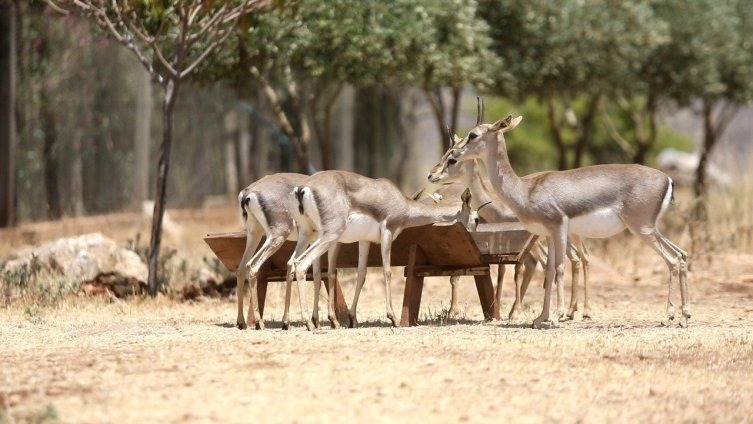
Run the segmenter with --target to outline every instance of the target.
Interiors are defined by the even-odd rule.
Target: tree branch
[[[635,154],[635,150],[631,147],[629,142],[621,136],[614,123],[606,110],[602,109],[601,117],[604,124],[610,137],[620,148],[625,154],[632,156]]]

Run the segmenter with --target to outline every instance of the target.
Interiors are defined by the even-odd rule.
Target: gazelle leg
[[[498,271],[497,276],[496,294],[496,298],[497,308],[501,308],[502,291],[503,287],[503,281],[506,269],[505,265],[500,263],[497,267]]]
[[[544,284],[545,295],[542,312],[533,322],[533,328],[540,328],[543,323],[549,319],[549,313],[551,297],[551,287],[555,272],[555,251],[551,237],[547,237],[549,247],[547,257],[546,270]]]
[[[329,295],[328,304],[328,318],[331,324],[332,328],[338,329],[340,328],[340,324],[337,319],[335,308],[336,299],[335,298],[335,288],[337,281],[337,271],[336,267],[338,254],[341,244],[337,243],[328,251],[328,291]]]
[[[558,285],[558,291],[562,289],[562,297],[564,297],[563,285],[564,267],[564,260],[567,241],[567,221],[552,231],[552,236],[548,238],[549,244],[549,249],[547,263],[547,277],[545,280],[545,292],[544,307],[540,316],[534,320],[533,327],[538,329],[543,322],[547,321],[549,317],[549,310],[551,298],[552,276]],[[553,326],[557,325],[560,310],[557,316],[552,321]]]
[[[688,326],[688,321],[691,317],[689,302],[687,280],[687,254],[664,236],[657,230],[656,234],[660,241],[666,248],[674,253],[678,261],[678,272],[681,300],[681,310],[684,320],[680,321],[680,325],[686,327]]]
[[[572,270],[571,296],[570,305],[568,309],[567,316],[568,319],[573,320],[575,313],[578,309],[578,293],[579,289],[578,285],[579,281],[581,262],[578,252],[574,244],[578,241],[578,236],[570,235],[572,242],[568,242],[567,247],[567,256],[570,261]]]
[[[451,290],[451,302],[450,307],[448,312],[450,317],[454,317],[460,314],[458,305],[457,294],[457,285],[459,281],[460,276],[451,276],[450,280]]]
[[[321,260],[322,259],[318,258],[314,260],[312,267],[313,267],[313,275],[314,293],[312,318],[311,319],[313,324],[316,329],[320,328],[319,315],[319,299],[322,282],[321,267]]]
[[[310,231],[303,229],[299,229],[298,237],[294,251],[286,266],[286,274],[285,297],[284,311],[282,321],[282,330],[289,330],[289,313],[292,294],[292,281],[294,278],[294,264],[296,260],[305,250],[310,241],[313,236]]]
[[[582,263],[583,275],[584,300],[583,319],[591,319],[590,305],[589,282],[590,253],[582,239],[581,238],[578,246],[578,250],[580,254],[580,258]]]
[[[654,229],[651,233],[645,234],[638,231],[632,231],[645,241],[664,259],[669,269],[668,291],[667,310],[667,319],[662,321],[662,325],[669,326],[674,319],[675,315],[674,301],[673,300],[674,280],[679,279],[681,257],[667,244],[662,242],[662,236]]]
[[[248,273],[248,266],[250,258],[254,255],[254,252],[263,234],[259,229],[255,231],[250,231],[247,233],[246,246],[242,258],[236,271],[236,277],[237,285],[236,289],[237,299],[237,327],[240,329],[247,329],[246,319],[245,321],[243,304],[247,285]]]
[[[275,234],[277,235],[268,234],[264,243],[261,247],[251,259],[247,265],[251,292],[249,309],[248,313],[250,322],[252,315],[256,329],[264,329],[264,323],[261,317],[258,305],[257,282],[257,276],[262,265],[282,246],[288,235]]]
[[[530,251],[529,254],[523,258],[523,264],[516,264],[515,269],[515,286],[516,292],[515,301],[509,315],[509,319],[513,320],[517,319],[522,309],[522,301],[529,285],[532,279],[536,269],[536,265],[541,262],[543,266],[546,262],[537,255]]]
[[[522,308],[522,302],[521,304],[522,295],[522,291],[521,289],[523,277],[523,264],[515,264],[514,278],[515,288],[515,298],[512,306],[510,311],[508,315],[508,320],[516,320],[518,317]]]
[[[390,268],[391,259],[392,231],[383,227],[381,238],[381,249],[383,266],[384,282],[386,305],[386,313],[387,317],[391,322],[393,327],[398,327],[398,322],[394,313],[392,305],[391,292],[391,266]]]
[[[295,261],[294,265],[297,283],[299,291],[299,300],[302,318],[309,332],[314,329],[314,325],[310,318],[304,287],[305,279],[307,271],[314,261],[318,259],[336,243],[337,235],[329,235],[325,238],[322,234],[318,239],[311,244]]]
[[[371,243],[367,241],[359,241],[359,248],[358,267],[356,285],[354,295],[354,299],[350,311],[350,320],[349,327],[354,329],[357,324],[357,316],[356,314],[358,301],[362,287],[365,281],[368,258]]]

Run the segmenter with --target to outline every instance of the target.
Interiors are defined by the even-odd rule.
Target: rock
[[[227,298],[235,291],[236,285],[236,279],[234,275],[226,278],[219,283],[215,280],[212,279],[203,281],[194,280],[185,287],[182,292],[182,299],[185,301],[194,300],[198,300],[203,297],[218,298]]]
[[[31,263],[33,258],[48,270],[64,275],[67,279],[78,282],[83,282],[93,280],[100,274],[115,273],[141,281],[147,281],[148,267],[135,252],[120,247],[112,240],[99,233],[93,233],[76,237],[59,239],[42,245],[11,260],[6,263],[4,269],[14,269]]]
[[[123,298],[134,295],[139,295],[147,291],[147,284],[135,278],[126,276],[116,273],[104,273],[96,276],[93,280],[82,283],[78,293],[88,296],[100,295],[105,296],[114,301],[118,298]]]

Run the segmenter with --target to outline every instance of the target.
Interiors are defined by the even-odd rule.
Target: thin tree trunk
[[[85,214],[85,208],[83,198],[83,173],[82,140],[84,136],[83,130],[78,130],[73,138],[72,142],[70,184],[72,207],[74,216],[81,216]]]
[[[7,227],[13,224],[14,220],[15,156],[16,132],[15,103],[16,69],[16,11],[14,2],[10,0],[0,0],[0,227]]]
[[[226,187],[226,192],[231,200],[235,199],[239,193],[238,180],[238,171],[236,161],[236,151],[235,147],[238,130],[238,124],[237,115],[232,111],[225,116],[225,125],[224,160]]]
[[[350,170],[354,170],[354,148],[353,143],[354,135],[353,131],[354,125],[355,89],[350,86],[346,86],[340,98],[337,114],[337,121],[335,143],[337,147],[335,154],[335,164],[337,169]]]
[[[327,101],[324,107],[324,112],[323,123],[321,124],[322,130],[321,138],[319,140],[322,159],[322,169],[325,170],[332,169],[333,156],[332,147],[332,127],[331,123],[332,117],[332,113],[334,106],[342,91],[343,85],[339,84]]]
[[[137,105],[135,122],[134,143],[133,190],[133,200],[138,206],[149,197],[149,192],[148,185],[149,183],[149,161],[151,142],[151,119],[153,107],[153,101],[151,81],[151,75],[139,64],[137,86]]]
[[[52,219],[59,219],[62,215],[62,211],[58,184],[59,176],[59,171],[58,154],[56,146],[57,142],[57,132],[56,117],[51,104],[50,94],[47,87],[42,84],[40,95],[40,105],[41,111],[40,115],[44,134],[43,141],[43,156],[44,179],[46,195],[48,217]]]
[[[264,77],[262,76],[257,68],[252,66],[249,71],[259,84],[261,89],[270,105],[282,132],[287,136],[291,143],[295,153],[298,172],[308,174],[309,170],[308,156],[306,140],[304,138],[303,133],[300,138],[296,133],[283,109],[276,92]],[[304,122],[301,123],[303,129]]]
[[[557,117],[555,101],[552,97],[547,97],[547,113],[550,131],[552,138],[558,153],[558,167],[561,171],[567,169],[567,149],[562,134],[562,126]]]
[[[452,134],[457,134],[461,99],[462,99],[462,87],[457,87],[452,89],[452,105],[451,116],[450,129]],[[449,137],[446,138],[447,148],[445,151],[451,147]]]
[[[437,126],[439,139],[439,143],[441,151],[444,152],[448,150],[450,146],[449,139],[445,135],[447,126],[445,116],[445,109],[441,89],[437,88],[436,93],[432,93],[428,90],[423,90],[426,98],[429,103],[434,114]]]
[[[250,130],[249,121],[246,116],[240,116],[239,121],[238,152],[238,166],[239,170],[238,175],[240,186],[244,186],[250,184],[253,178],[250,174],[251,170],[250,162],[251,148],[251,132]]]
[[[575,152],[573,160],[573,168],[577,168],[582,166],[583,158],[586,151],[590,146],[592,138],[594,124],[597,114],[600,96],[593,96],[588,100],[588,104],[586,112],[581,122],[579,130],[579,136],[575,148]]]
[[[165,207],[166,189],[173,130],[173,123],[174,109],[177,98],[180,81],[171,79],[166,83],[163,110],[163,131],[158,160],[158,169],[152,225],[149,258],[148,290],[151,296],[155,296],[161,285],[159,278],[159,253],[161,245],[161,231]]]

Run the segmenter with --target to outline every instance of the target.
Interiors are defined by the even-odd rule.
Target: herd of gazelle
[[[515,269],[515,301],[509,315],[515,319],[537,263],[546,264],[543,311],[532,323],[536,329],[549,321],[553,326],[564,317],[564,256],[568,256],[574,268],[571,301],[566,316],[572,319],[577,308],[579,269],[582,263],[584,275],[584,318],[590,315],[588,284],[588,252],[581,238],[607,238],[628,229],[658,252],[669,268],[667,319],[661,321],[668,326],[675,317],[673,294],[674,283],[679,283],[682,304],[680,326],[687,326],[690,315],[687,282],[687,254],[659,232],[656,224],[673,199],[673,181],[661,171],[641,165],[597,165],[563,171],[547,171],[519,177],[509,162],[504,134],[517,126],[523,118],[511,115],[492,124],[483,124],[483,107],[481,103],[475,127],[463,138],[454,137],[451,147],[429,174],[428,179],[437,190],[427,192],[429,200],[419,200],[421,192],[407,199],[393,183],[385,179],[375,180],[347,171],[322,171],[310,176],[300,174],[280,173],[263,177],[240,192],[239,201],[248,240],[237,272],[238,328],[247,328],[242,308],[247,286],[251,292],[248,317],[260,330],[264,325],[259,312],[255,281],[262,265],[288,240],[296,240],[295,252],[287,264],[283,328],[288,329],[292,279],[297,280],[302,318],[309,330],[319,327],[318,304],[321,281],[320,256],[328,252],[328,292],[334,293],[339,243],[359,243],[358,270],[354,297],[349,313],[351,327],[355,326],[358,298],[365,280],[368,255],[372,242],[381,246],[387,316],[395,327],[398,323],[392,307],[390,257],[392,243],[404,228],[434,223],[458,221],[473,225],[480,219],[486,222],[505,222],[519,220],[528,232],[547,238],[546,262],[533,251]],[[313,265],[314,311],[309,311],[303,286],[308,270]],[[329,296],[328,317],[334,329],[340,327],[334,308],[334,296]],[[551,289],[553,281],[557,284],[557,309],[550,321]],[[504,267],[499,266],[496,298],[499,305]],[[452,312],[456,309],[456,293],[453,280]],[[256,250],[263,236],[266,242]]]

